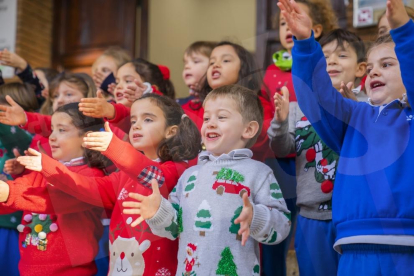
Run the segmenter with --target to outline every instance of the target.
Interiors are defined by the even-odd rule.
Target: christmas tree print
[[[198,208],[198,211],[195,217],[194,231],[200,231],[199,235],[201,236],[205,236],[205,231],[212,231],[213,229],[211,213],[211,208],[207,201],[205,200],[204,199]]]
[[[185,197],[188,197],[190,192],[191,193],[194,190],[195,186],[195,185],[197,178],[198,171],[195,171],[188,179],[183,191],[183,194],[185,194]]]
[[[250,188],[241,184],[245,179],[243,175],[236,171],[228,168],[222,168],[219,172],[215,172],[216,176],[216,180],[212,187],[216,191],[218,195],[223,195],[224,193],[233,194],[239,194],[241,198],[244,193],[248,192],[248,196],[250,196]]]
[[[170,232],[173,237],[173,238],[177,238],[182,231],[183,231],[182,218],[182,209],[178,204],[174,203],[172,203],[172,205],[177,212],[176,223],[174,219],[169,226],[164,229],[169,232]]]
[[[335,181],[336,168],[339,156],[322,142],[322,141],[307,119],[304,116],[296,125],[296,147],[297,155],[300,156],[305,149],[307,154],[305,155],[307,162],[304,168],[305,172],[310,168],[315,168],[314,176],[316,181],[321,184],[321,191],[324,193],[330,193],[333,189],[334,179]]]
[[[255,264],[253,268],[253,274],[251,275],[255,276],[259,276],[260,274],[260,267],[258,263],[256,261]]]
[[[170,200],[172,195],[175,195],[177,191],[176,187],[176,185],[170,193],[168,197],[169,201]]]
[[[275,228],[271,228],[269,235],[267,235],[266,233],[264,241],[263,239],[262,242],[262,243],[266,243],[270,244],[276,242],[277,238],[277,232],[273,229]]]
[[[233,256],[229,247],[226,247],[221,253],[221,258],[218,264],[218,269],[217,267],[216,274],[218,275],[233,276],[237,276],[237,269],[236,265],[233,260]]]
[[[37,246],[37,249],[44,252],[47,248],[48,239],[47,241],[47,234],[51,232],[55,232],[59,229],[56,223],[56,215],[37,214],[33,213],[31,214],[26,214],[23,218],[24,222],[27,223],[26,225],[20,224],[17,228],[19,232],[27,234],[25,240],[21,245],[25,248],[31,244],[32,245]]]
[[[278,199],[283,199],[283,196],[279,186],[278,183],[271,183],[270,186],[270,190],[271,196],[275,199],[280,200]]]
[[[229,229],[229,230],[232,234],[236,234],[236,240],[241,241],[242,236],[238,234],[238,232],[240,228],[240,224],[236,224],[235,225],[234,220],[238,218],[243,208],[243,206],[241,206],[235,210],[233,218],[231,220],[231,225]]]

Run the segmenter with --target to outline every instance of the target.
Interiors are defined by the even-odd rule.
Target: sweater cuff
[[[284,121],[280,123],[278,122],[273,118],[271,122],[270,126],[268,130],[268,134],[270,138],[272,138],[283,135],[287,134],[289,129],[289,115]]]
[[[400,27],[392,30],[390,30],[390,34],[395,43],[401,42],[405,42],[406,40],[406,36],[410,34],[410,29],[414,28],[414,22],[411,18],[407,23]]]
[[[293,51],[298,52],[304,54],[311,54],[316,51],[318,44],[314,37],[314,33],[313,30],[310,38],[302,40],[297,40],[296,37],[293,37],[294,43]]]
[[[262,206],[257,206],[253,204],[252,203],[253,209],[253,215],[252,222],[250,228],[250,230],[252,237],[260,236],[261,232],[266,226],[266,225],[270,218],[269,217],[268,210],[266,210],[266,207]]]
[[[172,207],[170,202],[166,199],[162,197],[161,202],[159,208],[156,213],[151,219],[147,219],[146,221],[148,225],[153,226],[157,228],[166,227],[170,224],[174,216],[171,212]]]

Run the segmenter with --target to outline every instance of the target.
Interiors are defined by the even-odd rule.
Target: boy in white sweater
[[[155,179],[152,184],[153,194],[147,197],[130,193],[129,196],[139,201],[124,202],[123,207],[132,207],[123,213],[142,215],[131,225],[134,227],[145,219],[154,234],[172,239],[180,237],[177,275],[259,275],[260,271],[259,243],[274,244],[281,242],[288,235],[290,228],[290,215],[285,203],[280,189],[271,169],[264,164],[251,159],[252,153],[248,148],[254,144],[262,126],[263,112],[260,102],[254,92],[238,85],[229,85],[213,90],[204,101],[204,122],[201,130],[203,141],[207,150],[199,155],[199,165],[191,167],[184,172],[168,201],[162,198]]]

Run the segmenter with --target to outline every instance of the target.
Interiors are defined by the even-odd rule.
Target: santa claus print
[[[195,251],[197,250],[197,246],[196,244],[188,243],[187,246],[187,254],[186,258],[184,262],[185,266],[185,271],[184,276],[188,276],[196,274],[195,273],[193,270],[193,266],[196,265],[200,265],[199,263],[195,263],[198,258],[198,257],[195,256]]]

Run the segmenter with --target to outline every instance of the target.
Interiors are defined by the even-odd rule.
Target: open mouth
[[[385,85],[385,84],[379,81],[374,81],[370,83],[370,88],[373,89],[380,87],[386,86]]]
[[[341,71],[335,70],[328,70],[328,74],[331,76],[336,76],[341,73]]]
[[[191,74],[185,74],[185,79],[191,78],[193,75]]]
[[[138,139],[144,137],[140,134],[136,133],[135,132],[132,136],[133,139]]]
[[[293,40],[293,35],[292,34],[288,34],[287,36],[286,34],[286,41],[288,42],[292,42]]]
[[[217,79],[220,78],[221,74],[219,71],[215,70],[213,70],[212,73],[212,77],[213,79]]]
[[[115,95],[117,99],[123,99],[124,97],[123,93],[121,92],[117,92]]]
[[[52,151],[59,149],[61,147],[54,145],[50,145]]]
[[[207,133],[206,136],[209,140],[214,140],[219,138],[220,136],[219,134],[215,133]]]

